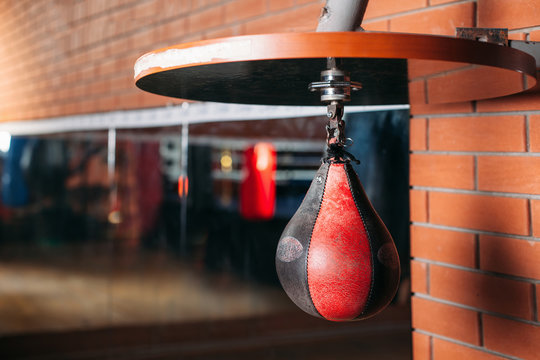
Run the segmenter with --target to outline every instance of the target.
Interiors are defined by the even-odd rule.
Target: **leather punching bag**
[[[286,227],[279,241],[276,256],[276,268],[282,286],[294,303],[307,313],[333,321],[360,320],[374,315],[387,306],[394,296],[398,286],[400,274],[399,258],[391,236],[384,224],[375,211],[367,197],[356,173],[350,163],[330,161],[321,165],[301,205]]]

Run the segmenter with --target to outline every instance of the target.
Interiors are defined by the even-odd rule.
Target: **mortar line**
[[[463,304],[458,303],[443,299],[433,297],[429,295],[419,293],[415,293],[415,297],[425,299],[423,300],[428,300],[442,304],[451,306],[467,310],[469,310],[496,317],[514,321],[530,325],[536,326],[540,325],[538,322],[521,318],[516,317],[479,308]]]
[[[532,316],[533,320],[537,322],[539,321],[538,314],[537,299],[536,288],[535,284],[531,284],[531,291],[532,311]]]
[[[431,192],[447,193],[462,194],[470,195],[487,196],[491,196],[511,198],[524,199],[531,199],[538,200],[540,199],[540,195],[536,195],[516,193],[511,193],[491,191],[476,190],[458,189],[441,188],[437,187],[419,186],[413,185],[411,187],[412,190],[419,190]]]
[[[483,321],[483,317],[482,313],[478,312],[477,315],[478,329],[479,341],[479,345],[480,347],[484,347],[484,336]]]
[[[515,115],[522,116],[525,114],[531,114],[535,115],[540,114],[540,110],[517,110],[513,111],[493,111],[473,112],[447,113],[436,114],[424,113],[414,113],[413,115],[416,117],[444,118],[463,117],[491,117],[508,116]]]
[[[430,360],[434,360],[434,353],[433,338],[431,335],[429,338],[429,352]]]
[[[533,31],[540,30],[540,26],[530,26],[532,27],[528,27],[509,29],[508,32],[509,34],[514,33],[518,33],[527,32]]]
[[[524,282],[532,284],[540,284],[540,279],[525,278],[523,277],[490,271],[462,266],[449,263],[446,263],[434,260],[418,257],[414,257],[413,260],[423,262],[426,264],[433,265],[459,270],[485,275],[516,281]]]
[[[529,131],[530,125],[530,116],[531,115],[527,114],[525,116],[525,133],[526,151],[529,152],[530,152],[530,129]]]
[[[431,288],[431,283],[430,272],[431,268],[430,264],[426,264],[426,290],[427,294],[430,294]]]
[[[479,234],[475,234],[474,238],[475,244],[475,255],[474,259],[475,263],[475,268],[479,270],[480,270],[480,245]]]
[[[510,355],[504,354],[482,347],[451,338],[441,335],[422,330],[423,329],[415,329],[413,330],[421,334],[456,344],[487,353],[507,359],[514,360],[523,360],[520,358],[514,357]]]
[[[531,199],[528,199],[527,204],[528,209],[527,210],[528,220],[527,218],[529,225],[529,236],[534,236],[533,227],[532,207],[532,203]]]
[[[426,221],[429,223],[431,221],[430,217],[430,193],[428,192],[426,192],[426,205],[425,203],[426,210],[425,208],[426,214]]]
[[[473,182],[474,180],[474,189],[475,191],[479,191],[479,179],[478,160],[478,155],[473,155],[473,160],[474,172],[473,176],[474,176]]]
[[[428,83],[427,79],[423,79],[424,95],[424,102],[425,104],[429,104],[429,96]]]
[[[540,238],[535,238],[535,237],[519,235],[487,231],[483,230],[462,228],[444,225],[429,223],[415,222],[411,222],[411,225],[437,229],[454,231],[466,233],[485,235],[492,236],[511,238],[521,240],[540,242]]]
[[[413,150],[412,153],[424,154],[435,155],[459,155],[482,156],[511,156],[534,157],[540,157],[540,152],[529,152],[531,153],[523,152],[513,152],[491,151],[456,151],[434,150]]]
[[[296,3],[290,7],[286,7],[281,9],[269,11],[267,6],[267,11],[261,14],[251,17],[238,20],[229,23],[225,23],[221,26],[228,27],[231,25],[240,25],[245,24],[249,22],[267,18],[270,16],[286,13],[290,11],[308,7],[313,5],[312,3],[308,3],[302,4]],[[218,7],[215,5],[211,5],[207,8]],[[321,11],[324,6],[321,2]],[[316,23],[312,30],[315,31]],[[317,20],[318,22],[318,17]]]
[[[430,120],[427,116],[426,118],[426,132],[425,136],[426,146],[426,151],[429,151],[430,149],[430,138],[429,134],[430,128]]]
[[[391,19],[413,14],[420,13],[427,11],[430,11],[434,9],[438,9],[468,3],[476,3],[476,0],[461,0],[463,1],[458,1],[450,3],[441,4],[409,10],[405,11],[377,17],[366,19],[363,23],[367,24],[371,22],[376,22],[386,20],[391,20]]]

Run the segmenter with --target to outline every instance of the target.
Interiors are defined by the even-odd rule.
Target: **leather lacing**
[[[336,143],[332,143],[327,146],[326,152],[326,156],[322,160],[323,163],[348,163],[353,162],[356,164],[360,164],[360,160],[356,159],[353,154],[345,150],[344,146]]]

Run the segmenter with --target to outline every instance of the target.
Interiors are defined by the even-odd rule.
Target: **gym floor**
[[[53,256],[13,257],[0,260],[0,353],[13,358],[38,359],[100,359],[104,358],[127,359],[171,359],[179,357],[193,359],[359,359],[410,359],[410,311],[408,305],[393,305],[377,316],[366,321],[349,323],[334,323],[310,317],[295,307],[279,287],[252,283],[223,272],[213,274],[161,254],[124,256],[116,258],[81,252],[63,257],[57,253]]]

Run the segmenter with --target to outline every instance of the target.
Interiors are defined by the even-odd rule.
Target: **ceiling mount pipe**
[[[320,17],[316,32],[333,32],[350,31],[363,30],[360,28],[369,0],[327,0]]]

